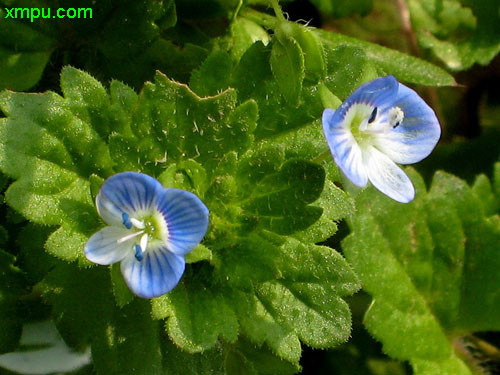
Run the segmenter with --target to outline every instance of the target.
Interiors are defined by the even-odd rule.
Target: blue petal
[[[145,174],[133,172],[125,172],[114,175],[106,180],[102,186],[96,199],[96,203],[99,214],[107,224],[117,226],[127,226],[128,217],[141,210],[147,210],[151,208],[157,196],[164,190],[161,184],[155,179]]]
[[[340,116],[340,112],[329,109],[324,110],[322,120],[324,133],[332,155],[336,163],[351,182],[356,185],[362,187],[367,184],[368,178],[363,164],[361,151],[350,130],[344,122],[344,118]]]
[[[158,202],[158,210],[164,215],[168,229],[168,235],[167,246],[170,251],[179,255],[184,255],[193,249],[202,239],[207,231],[209,220],[208,218],[209,212],[207,208],[197,196],[189,192],[178,189],[171,188],[165,190],[162,200]]]
[[[404,114],[404,118],[402,123],[396,128],[388,132],[378,135],[375,139],[375,145],[395,162],[402,164],[408,164],[415,163],[427,157],[436,145],[440,137],[441,131],[438,120],[434,112],[416,92],[404,85],[399,84],[398,93],[392,105],[402,108]]]
[[[378,107],[378,111],[381,112],[391,105],[397,95],[399,82],[392,76],[387,76],[385,77],[378,78],[362,85],[358,88],[346,99],[344,103],[348,103],[348,107],[355,103],[363,103],[372,105],[374,107]]]
[[[86,243],[84,248],[85,256],[92,262],[102,265],[109,265],[121,261],[133,247],[134,239],[131,239],[118,244],[118,240],[132,233],[128,230],[123,228],[109,226],[102,229],[93,235]]]
[[[121,271],[125,281],[133,293],[143,298],[152,298],[160,296],[172,290],[179,282],[185,269],[185,261],[183,256],[175,255],[163,247],[146,251],[142,260],[137,260],[134,254],[130,253],[121,263]]]

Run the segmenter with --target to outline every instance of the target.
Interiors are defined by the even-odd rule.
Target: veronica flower
[[[353,184],[362,187],[367,185],[368,180],[380,191],[395,200],[404,203],[414,200],[415,191],[410,179],[396,164],[410,164],[418,162],[428,156],[438,142],[440,135],[440,126],[434,112],[418,95],[415,91],[400,83],[392,75],[376,79],[361,86],[344,101],[337,110],[325,109],[322,118],[324,132],[333,158],[342,171]]]
[[[145,298],[157,297],[170,291],[177,285],[185,269],[184,255],[191,251],[203,238],[208,226],[208,210],[197,196],[186,191],[172,188],[165,189],[156,179],[141,173],[127,172],[117,174],[107,179],[102,186],[96,199],[97,212],[108,225],[93,235],[85,244],[85,255],[91,261],[105,266],[121,261],[121,271],[128,286],[136,295]]]

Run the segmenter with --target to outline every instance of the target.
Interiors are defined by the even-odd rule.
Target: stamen
[[[136,244],[135,247],[135,257],[138,261],[142,261],[143,257],[144,257],[143,252],[140,246]]]
[[[132,226],[132,222],[131,222],[128,214],[124,212],[122,214],[122,222],[125,226],[127,229],[131,229]]]
[[[131,218],[130,221],[133,225],[134,226],[139,229],[144,229],[145,227],[145,225],[143,221],[140,221],[134,218]]]
[[[389,110],[389,124],[393,129],[400,125],[404,118],[404,113],[400,107],[394,107]]]
[[[117,240],[117,243],[120,244],[124,242],[140,235],[144,233],[144,231],[138,231],[125,236]]]
[[[141,237],[140,242],[140,246],[143,252],[147,250],[146,249],[148,244],[148,234],[145,234]]]
[[[368,123],[372,123],[375,119],[377,115],[378,109],[379,108],[375,107],[372,112],[369,119],[368,118]]]

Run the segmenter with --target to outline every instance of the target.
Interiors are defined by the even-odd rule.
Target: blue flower
[[[332,155],[336,163],[351,182],[360,187],[366,186],[368,180],[380,191],[395,200],[404,203],[414,200],[415,191],[410,179],[396,164],[410,164],[418,162],[428,156],[438,142],[441,132],[439,123],[434,112],[415,91],[398,82],[392,75],[376,79],[361,86],[343,102],[337,110],[325,109],[322,118],[324,132]]]
[[[177,285],[185,269],[184,255],[190,252],[203,238],[208,226],[208,210],[197,196],[184,190],[169,188],[165,189],[156,179],[141,173],[127,172],[117,174],[107,179],[102,186],[96,199],[97,212],[108,225],[93,235],[85,244],[85,255],[91,261],[105,266],[121,261],[121,271],[128,286],[136,295],[145,298],[153,298],[167,293]]]

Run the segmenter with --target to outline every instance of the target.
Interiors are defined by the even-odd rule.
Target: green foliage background
[[[457,85],[499,78],[491,73],[498,65],[500,8],[494,0],[478,3],[466,0],[389,2],[378,0],[310,0],[318,20],[323,20],[323,30],[286,19],[274,2],[275,15],[269,1],[204,0],[80,1],[72,6],[92,8],[93,19],[6,19],[6,8],[40,7],[55,9],[68,6],[59,0],[0,0],[0,182],[5,202],[0,211],[0,352],[36,350],[19,344],[23,324],[51,318],[68,347],[79,352],[91,347],[92,363],[76,372],[82,374],[292,374],[296,373],[456,375],[494,373],[499,356],[500,305],[499,282],[500,219],[500,159],[498,143],[498,91],[480,90],[477,126],[485,135],[474,140],[456,140],[456,134],[463,134],[456,114],[464,88]],[[134,297],[124,284],[119,268],[93,265],[82,254],[86,240],[103,225],[93,204],[101,183],[114,173],[133,170],[152,175],[164,185],[194,191],[210,209],[210,227],[204,240],[187,258],[188,266],[180,283],[171,293],[149,301]],[[404,205],[390,200],[371,187],[359,192],[347,184],[332,160],[319,157],[327,148],[319,121],[324,107],[336,108],[358,85],[388,73],[419,89],[437,112],[443,124],[443,143],[427,161],[407,170],[418,192],[414,202]],[[293,2],[283,2],[284,10],[292,9]],[[399,17],[408,10],[410,23]]]

